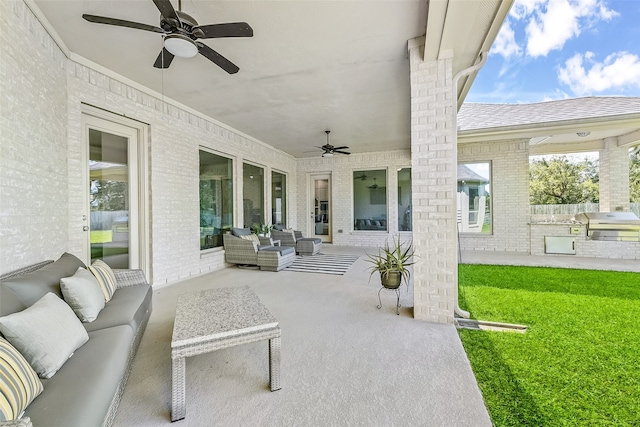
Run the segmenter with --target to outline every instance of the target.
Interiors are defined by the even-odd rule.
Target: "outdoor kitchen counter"
[[[600,241],[587,239],[586,224],[574,221],[566,221],[562,220],[553,222],[544,220],[538,221],[534,221],[529,222],[530,234],[530,247],[532,255],[543,255],[558,256],[558,254],[548,254],[545,250],[545,237],[559,237],[568,239],[573,239],[572,243],[575,250],[575,255],[559,255],[571,257],[573,256],[584,257],[622,259],[640,259],[640,242],[614,241]]]

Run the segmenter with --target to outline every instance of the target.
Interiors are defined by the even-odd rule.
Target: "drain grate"
[[[527,329],[526,325],[504,323],[498,322],[494,322],[471,319],[455,318],[456,328],[460,328],[474,330],[483,330],[503,332],[510,332],[525,333]]]

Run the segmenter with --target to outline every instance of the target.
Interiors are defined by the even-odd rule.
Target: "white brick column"
[[[599,186],[600,208],[600,212],[625,211],[630,211],[629,172],[629,159],[627,147],[619,147],[617,144],[617,138],[613,137],[604,139],[604,149],[600,152],[599,173],[600,177]]]
[[[417,258],[414,267],[414,318],[441,323],[453,323],[457,294],[457,278],[456,202],[455,198],[457,166],[457,154],[454,113],[457,108],[452,93],[452,58],[447,58],[426,62],[421,59],[425,47],[410,41],[409,50],[411,90],[411,144],[413,227],[413,242]]]

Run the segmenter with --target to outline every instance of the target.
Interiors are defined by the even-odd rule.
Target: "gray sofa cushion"
[[[15,294],[26,306],[30,306],[50,291],[61,298],[63,298],[60,287],[60,278],[73,276],[79,267],[85,267],[84,263],[75,256],[65,252],[58,260],[43,267],[37,270],[15,278],[3,280],[1,286],[12,290]]]
[[[150,285],[146,284],[118,288],[111,299],[100,312],[97,318],[92,322],[83,324],[86,330],[90,332],[118,325],[128,325],[136,331],[144,318],[147,311],[151,309],[152,289]]]
[[[111,402],[123,374],[127,369],[129,355],[134,336],[133,330],[127,326],[118,326],[89,333],[89,341],[74,354],[51,379],[43,380],[45,392],[38,396],[25,411],[25,415],[30,417],[35,427],[102,426]]]
[[[21,311],[27,308],[27,307],[13,291],[0,285],[0,317],[3,316]]]

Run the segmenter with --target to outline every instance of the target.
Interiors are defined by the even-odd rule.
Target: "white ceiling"
[[[427,7],[435,8],[428,25],[442,37],[435,53],[445,48],[460,52],[455,67],[469,66],[476,61],[479,49],[488,49],[506,13],[505,9],[498,13],[500,0],[458,1],[448,8],[449,0],[432,0],[432,7],[426,0],[342,1],[301,0],[291,1],[220,1],[182,0],[182,10],[195,18],[201,25],[229,22],[247,21],[254,30],[254,38],[205,39],[206,44],[240,67],[238,74],[230,75],[200,55],[190,59],[176,58],[168,69],[163,71],[152,66],[162,47],[162,36],[156,33],[88,22],[81,18],[82,13],[116,18],[158,26],[160,15],[152,0],[85,0],[69,1],[35,0],[36,4],[70,51],[296,157],[320,156],[319,146],[326,142],[325,130],[331,130],[330,141],[333,145],[347,145],[352,153],[408,148],[410,144],[410,96],[407,40],[425,35],[427,27]],[[435,4],[440,12],[450,9],[449,19],[444,12],[436,29]],[[428,55],[435,56],[433,45],[428,43]],[[177,0],[172,0],[173,6],[178,9]]]

